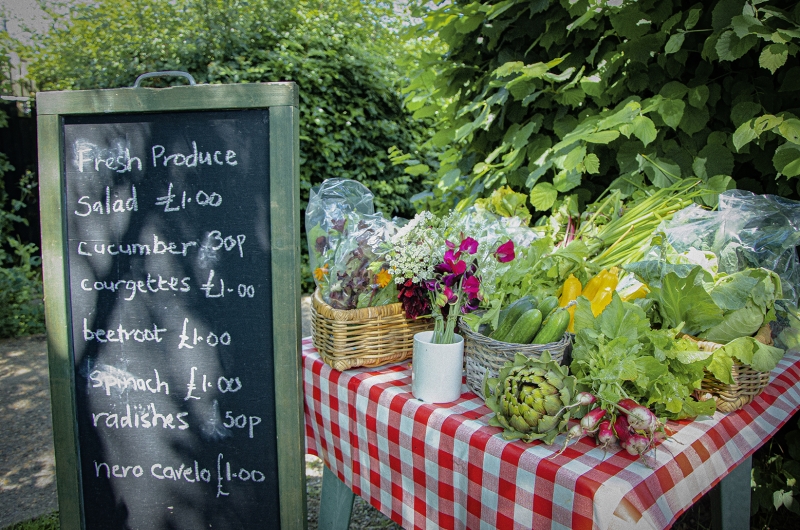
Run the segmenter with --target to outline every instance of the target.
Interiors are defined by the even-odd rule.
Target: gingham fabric
[[[464,384],[460,400],[446,405],[424,404],[410,395],[411,377],[408,361],[373,369],[333,370],[323,362],[308,338],[303,341],[306,438],[307,453],[319,456],[334,474],[357,494],[406,529],[513,529],[666,528],[731,470],[770,438],[800,407],[800,352],[789,352],[772,373],[770,384],[754,401],[739,411],[690,422],[668,422],[675,435],[643,461],[622,451],[604,451],[587,438],[571,444],[563,454],[556,455],[565,438],[561,434],[553,446],[505,441],[500,435],[501,430],[487,425],[492,413]]]

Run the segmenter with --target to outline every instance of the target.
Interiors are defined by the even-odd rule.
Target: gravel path
[[[50,399],[45,338],[42,334],[15,339],[0,340],[0,456],[0,528],[54,511],[57,507]]]
[[[56,486],[46,342],[44,334],[13,339],[0,339],[0,442],[0,529],[58,510]],[[309,530],[316,530],[323,464],[319,458],[306,455]],[[401,528],[360,498],[356,497],[350,527],[355,529]],[[310,298],[302,298],[303,336],[310,335]]]

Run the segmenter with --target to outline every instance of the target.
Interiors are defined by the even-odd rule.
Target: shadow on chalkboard
[[[269,221],[269,148],[267,110],[74,117],[65,119],[67,218],[70,287],[81,475],[87,528],[243,528],[279,520],[272,339]],[[209,162],[187,167],[192,156]]]

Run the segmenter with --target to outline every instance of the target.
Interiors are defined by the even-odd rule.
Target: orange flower
[[[388,285],[392,278],[391,274],[386,270],[381,270],[376,276],[376,282],[379,287],[382,288],[386,287]]]
[[[323,281],[328,273],[329,271],[327,262],[323,267],[316,268],[314,272],[314,276],[317,281]]]

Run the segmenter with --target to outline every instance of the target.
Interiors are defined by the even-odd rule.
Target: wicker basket
[[[701,388],[695,392],[695,397],[699,400],[715,399],[716,403],[716,409],[721,412],[728,413],[739,409],[752,401],[768,385],[770,376],[769,372],[762,372],[740,363],[735,360],[731,370],[733,383],[725,384],[706,370],[701,384]],[[700,350],[707,351],[714,351],[724,345],[708,341],[704,341],[688,335],[681,336],[696,343]],[[761,328],[754,338],[762,343],[772,345],[769,324]]]
[[[318,289],[312,298],[311,311],[311,323],[313,344],[325,362],[335,369],[341,371],[351,368],[362,367],[374,367],[411,358],[413,351],[413,337],[416,333],[433,329],[433,319],[422,317],[415,320],[406,318],[401,304],[397,303],[381,306],[350,310],[340,310],[334,309],[322,300]]]
[[[469,325],[462,319],[460,319],[459,330],[465,341],[464,350],[465,354],[467,385],[472,392],[485,399],[483,392],[483,381],[488,370],[488,377],[497,377],[504,364],[509,361],[513,361],[516,353],[521,353],[529,357],[538,358],[545,351],[549,351],[552,359],[558,363],[564,363],[571,352],[572,341],[570,333],[565,333],[560,341],[547,344],[514,344],[497,341],[471,329]]]

